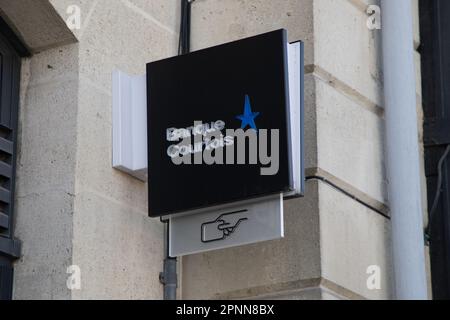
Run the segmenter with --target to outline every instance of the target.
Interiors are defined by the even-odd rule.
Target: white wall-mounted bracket
[[[143,181],[147,181],[148,172],[147,151],[147,97],[146,76],[132,76],[120,71],[114,71],[112,76],[113,78],[113,134],[113,167],[129,174]]]

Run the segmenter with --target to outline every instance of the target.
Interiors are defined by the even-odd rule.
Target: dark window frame
[[[443,157],[447,148],[450,144],[450,85],[450,22],[448,18],[450,14],[450,0],[420,0],[421,45],[419,49],[421,54],[422,76],[422,101],[424,116],[425,171],[427,180],[428,200],[428,207],[430,212],[437,193],[439,197],[439,202],[430,218],[430,227],[429,231],[432,286],[434,299],[450,299],[450,156],[445,159]],[[439,192],[437,188],[439,173],[438,166],[440,159],[444,161],[440,175],[443,179]]]
[[[4,20],[0,18],[0,300],[7,300],[12,299],[13,279],[13,261],[20,257],[21,242],[14,237],[14,213],[16,164],[17,152],[17,137],[20,88],[20,80],[21,58],[25,56],[29,56],[29,52],[19,39]]]

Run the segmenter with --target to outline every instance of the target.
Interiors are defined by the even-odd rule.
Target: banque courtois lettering
[[[250,129],[246,130],[240,129],[226,129],[226,123],[220,119],[214,122],[204,123],[201,121],[195,121],[193,126],[185,128],[168,128],[166,131],[166,139],[170,142],[178,142],[180,143],[170,145],[167,150],[167,154],[175,165],[207,164],[208,165],[232,165],[236,164],[241,165],[246,164],[257,165],[258,161],[261,166],[260,175],[277,175],[279,168],[279,129]],[[270,132],[270,155],[268,151],[269,141],[268,136]],[[247,151],[248,144],[248,157],[246,157]]]

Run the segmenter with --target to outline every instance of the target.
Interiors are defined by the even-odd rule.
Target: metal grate
[[[13,275],[13,269],[9,263],[2,262],[1,257],[0,259],[0,300],[11,300],[12,298]]]
[[[14,206],[15,154],[15,148],[18,108],[19,87],[20,65],[20,57],[0,34],[0,54],[1,58],[0,77],[0,237],[13,238],[12,217]]]
[[[0,125],[0,229],[1,235],[10,237],[12,229],[11,220],[13,205],[13,188],[12,190],[14,174],[13,175],[14,143],[11,138],[11,136],[13,131],[5,128]]]
[[[13,269],[12,261],[20,256],[21,243],[14,236],[13,224],[16,156],[19,97],[20,76],[21,56],[28,55],[28,52],[4,21],[0,17],[0,300],[8,300],[12,298]]]

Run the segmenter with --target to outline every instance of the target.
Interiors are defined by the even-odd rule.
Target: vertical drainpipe
[[[381,0],[382,24],[382,37],[384,72],[385,115],[386,127],[386,149],[389,202],[391,213],[393,256],[396,298],[401,300],[410,299],[428,299],[426,279],[421,191],[418,137],[418,122],[416,104],[415,69],[413,53],[413,25],[411,0]]]
[[[161,282],[164,286],[163,295],[164,300],[177,300],[177,282],[178,284],[177,275],[177,258],[170,256],[169,243],[169,221],[164,224],[164,249],[165,255],[163,263],[163,272],[161,272],[159,277]]]

